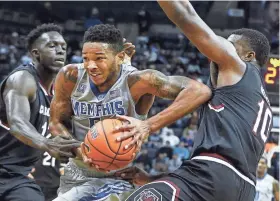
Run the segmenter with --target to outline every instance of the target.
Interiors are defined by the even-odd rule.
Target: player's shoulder
[[[19,70],[21,71],[17,71],[8,76],[7,80],[6,81],[6,86],[8,86],[9,88],[20,89],[27,88],[33,87],[31,88],[36,88],[37,86],[35,77],[28,71],[26,70]]]
[[[61,69],[62,72],[67,73],[73,74],[77,74],[80,69],[81,71],[81,66],[83,66],[83,64],[69,64],[65,66]]]

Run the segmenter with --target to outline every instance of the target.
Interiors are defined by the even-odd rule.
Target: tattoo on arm
[[[129,80],[129,85],[130,87],[135,86],[136,83],[140,84],[139,88],[145,88],[145,90],[140,90],[144,93],[149,93],[162,98],[171,99],[175,99],[178,95],[188,84],[189,78],[181,76],[167,76],[160,72],[155,70],[145,70],[143,71],[139,71],[139,73],[134,75],[133,77],[134,78]]]
[[[66,70],[64,70],[63,73],[65,82],[71,81],[70,82],[76,83],[77,79],[77,75],[74,75],[70,70],[70,72]]]

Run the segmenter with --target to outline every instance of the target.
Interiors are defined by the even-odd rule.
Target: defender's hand
[[[57,137],[51,139],[47,139],[46,144],[45,142],[46,150],[51,156],[52,156],[56,158],[62,162],[67,162],[69,158],[73,158],[75,157],[74,150],[79,147],[80,147],[81,142],[78,141],[74,139],[66,139],[59,136],[55,136]]]
[[[113,176],[117,178],[120,178],[124,180],[129,181],[129,182],[140,186],[146,184],[150,182],[152,182],[153,179],[152,178],[147,172],[141,169],[136,166],[132,166],[116,172]]]
[[[134,55],[136,51],[135,52],[135,47],[132,43],[128,42],[127,43],[125,38],[123,39],[124,45],[124,51],[130,58],[131,59],[133,55]]]
[[[135,118],[130,117],[126,116],[117,116],[119,115],[115,116],[120,120],[129,122],[129,124],[126,123],[121,126],[116,127],[114,130],[114,132],[124,132],[124,134],[117,138],[117,141],[122,141],[127,139],[131,137],[133,137],[133,139],[130,143],[125,146],[125,149],[129,149],[132,146],[137,145],[136,153],[138,153],[140,150],[143,142],[146,140],[150,133],[150,127],[146,121],[142,121]]]

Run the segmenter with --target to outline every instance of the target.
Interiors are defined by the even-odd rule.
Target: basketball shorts
[[[44,196],[40,188],[35,182],[35,181],[22,174],[10,173],[8,172],[4,169],[0,169],[0,200],[3,201],[45,201]]]
[[[58,197],[53,201],[115,201],[123,201],[134,191],[134,187],[128,182],[121,180],[117,180],[109,178],[99,177],[99,178],[90,171],[78,167],[71,159],[64,169],[64,175],[60,179],[60,186],[58,190]]]
[[[125,200],[128,201],[147,201],[145,200],[154,201],[253,201],[255,194],[255,185],[253,181],[239,172],[230,164],[220,159],[206,156],[199,156],[185,162],[179,169],[165,177],[143,186],[138,189]]]

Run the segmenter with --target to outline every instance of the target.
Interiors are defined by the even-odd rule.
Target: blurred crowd
[[[167,75],[183,75],[197,80],[201,82],[206,83],[209,76],[209,61],[181,34],[166,34],[150,33],[149,28],[152,23],[151,14],[142,7],[135,17],[139,31],[138,36],[134,42],[136,46],[136,53],[133,58],[132,65],[140,69],[155,69]],[[198,112],[193,112],[169,126],[164,128],[150,136],[148,140],[143,146],[141,152],[137,157],[135,161],[136,164],[152,174],[168,171],[173,171],[181,165],[182,161],[189,158],[192,150],[193,142],[198,126]],[[25,37],[32,26],[30,25],[23,26],[21,25],[7,24],[7,26],[0,26],[0,81],[19,64],[25,64],[31,62],[31,59],[27,53],[25,46]],[[116,20],[112,15],[108,15],[102,19],[99,17],[99,9],[93,8],[88,16],[84,19],[84,23],[80,32],[65,32],[65,38],[68,43],[68,50],[67,57],[68,63],[78,63],[82,62],[81,48],[82,34],[87,27],[102,23],[107,23],[116,24]],[[276,133],[271,136],[266,147],[265,152],[270,164],[269,173],[279,180],[279,152],[271,153],[278,145],[278,141],[279,135]],[[46,14],[40,16],[39,23],[62,20],[55,17],[51,9],[51,3],[46,3],[43,10],[39,11]],[[153,106],[150,111],[149,115],[154,115],[169,105],[172,101],[160,99],[156,99]],[[279,30],[271,39],[271,44],[279,48]],[[70,22],[66,22],[63,26],[71,26]],[[272,27],[273,31],[276,28]]]

